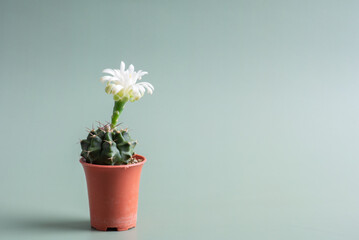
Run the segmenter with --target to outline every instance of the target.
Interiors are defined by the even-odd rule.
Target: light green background
[[[0,0],[0,107],[1,111],[0,160],[0,239],[220,239],[350,240],[359,239],[359,163],[358,159],[359,131],[359,1],[86,1],[6,1]],[[132,134],[140,142],[136,151],[149,159],[142,172],[137,228],[126,232],[99,232],[90,230],[86,185],[83,170],[78,162],[80,148],[78,141],[86,136],[85,128],[99,121],[109,121],[113,103],[99,80],[103,68],[119,68],[121,59],[151,73],[142,79],[155,85],[155,93],[127,106],[121,117],[124,127],[128,126]]]

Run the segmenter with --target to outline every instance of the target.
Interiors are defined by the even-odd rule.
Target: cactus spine
[[[81,140],[81,147],[82,149],[81,156],[85,158],[87,163],[90,163],[102,165],[119,165],[128,164],[132,157],[134,153],[134,148],[138,141],[133,141],[129,135],[127,130],[117,130],[116,128],[112,128],[108,125],[104,125],[106,126],[100,127],[96,130],[92,129],[89,133],[86,139]]]

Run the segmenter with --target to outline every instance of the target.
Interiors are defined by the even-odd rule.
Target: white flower
[[[142,76],[143,76],[149,73],[140,70],[137,72],[134,71],[134,66],[130,65],[126,71],[125,69],[125,63],[121,61],[120,69],[104,69],[103,72],[104,73],[110,74],[102,77],[101,80],[103,82],[108,82],[105,89],[106,93],[114,95],[114,101],[123,100],[130,100],[131,102],[135,101],[139,99],[143,96],[146,91],[152,95],[154,88],[151,84],[147,82],[141,82],[136,84],[137,80],[141,80]]]

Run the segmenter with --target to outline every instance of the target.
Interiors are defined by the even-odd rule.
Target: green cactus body
[[[129,135],[127,130],[122,130],[112,129],[107,125],[103,126],[105,127],[100,127],[96,130],[91,130],[88,135],[87,139],[81,140],[81,147],[82,149],[81,156],[85,158],[87,163],[97,164],[102,165],[124,165],[128,164],[130,160],[134,153],[134,148],[138,141],[133,141]]]

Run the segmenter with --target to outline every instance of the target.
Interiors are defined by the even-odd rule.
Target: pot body
[[[86,177],[89,201],[91,224],[94,229],[105,231],[111,228],[111,230],[116,229],[119,231],[127,230],[136,226],[139,186],[142,167],[146,161],[145,157],[139,155],[135,155],[135,158],[144,160],[140,163],[128,165],[118,165],[114,166],[90,164],[85,162],[85,159],[81,158],[80,161],[84,169]]]

